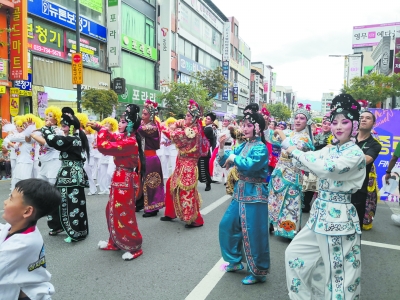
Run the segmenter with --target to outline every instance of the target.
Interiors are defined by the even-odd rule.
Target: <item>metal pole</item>
[[[80,9],[79,4],[80,6],[79,0],[75,0],[76,4],[76,53],[80,53]],[[81,105],[81,96],[82,92],[81,88],[81,84],[78,84],[77,87],[77,110],[80,114],[82,112]]]

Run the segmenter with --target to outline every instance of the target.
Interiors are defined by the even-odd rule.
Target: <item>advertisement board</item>
[[[10,38],[10,73],[9,71],[10,80],[27,80],[28,72],[28,55],[27,57],[28,50],[27,27],[27,5],[26,1],[14,1],[14,9],[11,14],[10,19],[10,28],[12,29],[9,34]]]
[[[197,71],[202,72],[206,70],[208,70],[210,69],[182,55],[178,55],[178,70],[183,73],[190,74]]]
[[[45,116],[45,111],[48,106],[48,93],[40,91],[38,91],[38,113],[41,118],[44,118]]]
[[[377,132],[379,140],[382,146],[381,152],[374,163],[377,171],[377,182],[380,193],[380,199],[386,201],[394,201],[398,202],[399,196],[399,190],[398,188],[391,194],[384,192],[385,182],[384,178],[392,155],[400,141],[400,126],[393,126],[400,118],[400,110],[369,109],[374,113],[376,120],[374,130]],[[391,178],[397,176],[396,181],[399,182],[400,166],[400,159],[392,170]]]
[[[347,67],[348,65],[347,78],[347,84],[350,85],[351,85],[351,80],[356,77],[361,77],[362,65],[362,60],[361,56],[349,56],[348,58],[348,62]]]
[[[62,26],[68,28],[72,30],[76,30],[76,16],[75,12],[68,10],[63,7],[53,3],[47,0],[28,0],[28,12],[31,14],[50,21]],[[103,42],[107,42],[107,28],[84,17],[80,15],[80,30],[82,34],[87,35]]]
[[[160,90],[164,91],[169,87],[165,86],[171,82],[171,15],[172,9],[171,0],[159,0],[160,8],[160,23],[159,30],[158,34],[160,38],[160,83],[161,85]]]
[[[10,115],[13,116],[13,117],[18,115],[19,111],[19,96],[20,98],[19,92],[19,88],[10,88]]]
[[[389,23],[368,25],[358,26],[354,26],[353,29],[352,44],[352,48],[372,46],[377,46],[381,40],[384,36],[388,36],[392,39],[396,38],[395,37],[396,26],[400,26],[400,22],[396,22],[394,23]]]
[[[229,75],[230,71],[229,66],[229,61],[223,61],[222,64],[222,71],[224,78],[227,82],[229,82]],[[224,87],[222,91],[222,100],[227,101],[229,100],[229,94],[228,87],[228,83],[227,83],[223,85],[225,86]]]
[[[223,36],[223,43],[222,60],[225,61],[229,61],[230,59],[230,52],[231,46],[230,42],[231,36],[231,24],[230,22],[226,22],[224,23]]]
[[[125,94],[119,95],[118,94],[118,98],[119,102],[125,103],[142,104],[148,99],[159,102],[157,98],[158,95],[162,95],[160,91],[144,88],[132,85],[126,84]]]

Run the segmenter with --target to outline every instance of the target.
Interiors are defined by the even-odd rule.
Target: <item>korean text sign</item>
[[[25,1],[14,0],[14,10],[11,15],[10,22],[11,31],[10,34],[10,80],[27,80],[28,74],[28,59],[27,55],[28,51],[27,28],[27,2]]]
[[[17,116],[19,112],[19,88],[10,88],[10,112],[11,116]]]

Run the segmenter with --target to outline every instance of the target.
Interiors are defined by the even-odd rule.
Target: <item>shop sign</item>
[[[28,70],[28,57],[27,55],[28,51],[27,30],[27,1],[13,1],[14,5],[14,9],[11,15],[10,26],[12,30],[10,32],[10,79],[13,80],[27,79]]]
[[[2,59],[0,59],[0,80],[3,80],[8,81],[8,60]]]
[[[82,55],[82,60],[84,65],[93,67],[98,68],[100,67],[100,61],[99,52],[100,44],[96,41],[91,39],[87,39],[80,37],[80,51]],[[66,48],[67,52],[66,57],[70,61],[72,54],[76,52],[76,38],[75,33],[68,31],[66,33]]]
[[[109,61],[108,59],[108,67],[121,67],[121,39],[120,35],[121,31],[121,4],[120,0],[108,0],[107,18],[108,38],[107,49]]]
[[[159,0],[160,10],[160,22],[158,35],[160,39],[160,78],[161,88],[165,91],[168,89],[167,86],[173,79],[171,76],[171,51],[172,41],[171,20],[171,16],[173,11],[175,11],[175,8],[172,8],[172,0]]]
[[[223,61],[222,64],[222,73],[224,77],[224,79],[228,82],[229,82],[229,61]],[[223,88],[222,91],[222,100],[227,101],[229,100],[228,83],[225,83]]]
[[[197,71],[202,72],[206,70],[208,70],[210,69],[184,56],[180,55],[179,56],[178,70],[183,73],[190,74]]]
[[[28,12],[31,14],[68,28],[72,30],[76,30],[76,14],[73,12],[68,10],[63,7],[53,3],[47,0],[28,0]],[[105,42],[107,41],[107,28],[84,17],[80,16],[80,31],[81,33],[94,38],[100,41]]]
[[[161,103],[157,98],[158,95],[162,95],[160,91],[144,88],[132,85],[126,84],[125,93],[121,95],[118,95],[118,98],[119,102],[125,103],[140,104],[144,104],[144,102],[148,99]]]
[[[235,82],[233,88],[233,104],[237,104],[238,100],[238,84],[239,83]]]
[[[0,86],[0,94],[5,94],[6,92],[6,87],[4,86]]]
[[[100,13],[102,13],[103,9],[102,11],[103,5],[103,1],[101,0],[80,0],[79,2],[80,4],[85,6],[91,9]]]
[[[117,95],[121,95],[125,93],[126,86],[126,82],[125,78],[118,78],[120,77],[113,79],[113,89]]]
[[[10,113],[13,117],[18,115],[19,111],[19,96],[20,98],[19,92],[19,88],[10,88]]]
[[[230,59],[230,52],[231,46],[230,42],[231,36],[231,24],[230,22],[226,22],[224,23],[223,36],[223,47],[222,60],[225,61],[229,61]]]
[[[28,80],[20,80],[14,81],[14,87],[20,89],[20,95],[23,96],[31,96],[32,86],[32,72],[28,73]]]
[[[126,35],[122,35],[122,39],[121,40],[122,44],[122,48],[144,57],[145,57],[152,60],[157,61],[157,49],[136,40]]]

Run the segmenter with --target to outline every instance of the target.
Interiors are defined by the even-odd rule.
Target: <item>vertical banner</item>
[[[396,35],[394,53],[394,60],[393,69],[394,73],[400,73],[400,30],[400,26],[397,26],[396,29]],[[399,57],[397,57],[398,55]]]
[[[225,61],[229,61],[230,59],[230,52],[231,46],[230,42],[231,36],[231,24],[230,22],[226,22],[224,23],[223,32],[223,45],[222,60]]]
[[[121,67],[121,4],[120,0],[108,0],[107,13],[107,31],[108,29],[107,38],[108,65],[111,69],[113,67]]]
[[[38,111],[39,117],[44,118],[45,116],[45,111],[48,106],[48,95],[46,92],[38,91]]]
[[[171,45],[172,41],[171,36],[171,21],[172,5],[171,0],[160,0],[160,24],[158,33],[160,42],[160,90],[163,92],[168,89],[168,85],[171,81]]]
[[[349,66],[349,57],[347,56],[345,56],[344,61],[344,86],[348,86],[349,82],[348,80]]]
[[[387,36],[384,36],[381,41],[382,45],[381,50],[382,48],[381,56],[380,73],[384,74],[385,75],[389,75],[391,70],[390,71],[389,65],[390,67],[390,47],[391,37]]]
[[[255,75],[254,78],[254,102],[258,104],[259,104],[260,100],[259,89],[260,77],[259,75]]]
[[[227,82],[224,86],[222,90],[222,100],[224,101],[228,101],[229,99],[228,85],[229,79],[229,61],[223,61],[222,64],[222,71],[224,78]]]
[[[233,86],[233,104],[236,104],[237,106],[238,102],[238,95],[239,93],[238,84],[236,81]]]
[[[10,34],[10,80],[28,80],[28,37],[27,32],[28,28],[27,1],[13,0],[14,6],[14,10],[12,13],[10,20],[10,25],[11,29]]]
[[[351,83],[351,80],[356,77],[361,77],[362,61],[362,60],[361,56],[349,56],[348,59],[348,70],[347,83],[350,87]]]
[[[18,115],[19,111],[19,88],[10,88],[10,115],[14,117]]]

